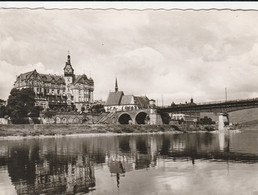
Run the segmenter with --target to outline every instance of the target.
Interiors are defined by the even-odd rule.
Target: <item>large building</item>
[[[25,73],[18,75],[14,84],[14,88],[20,89],[25,88],[33,88],[35,93],[36,98],[36,104],[45,108],[59,109],[74,105],[77,109],[79,111],[83,110],[91,105],[93,101],[94,82],[92,78],[88,78],[85,74],[81,75],[75,75],[74,70],[71,64],[71,58],[69,54],[68,54],[66,63],[64,69],[64,75],[43,74],[39,73],[35,70]]]
[[[126,95],[121,91],[118,90],[118,85],[117,80],[116,78],[115,85],[115,91],[109,93],[107,100],[104,106],[104,108],[106,112],[125,111],[132,110],[145,109],[149,108],[149,100],[146,96],[142,96]]]

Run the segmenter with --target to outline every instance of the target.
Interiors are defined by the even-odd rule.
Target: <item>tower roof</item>
[[[65,76],[69,76],[73,75],[74,71],[74,70],[71,64],[71,58],[69,52],[68,50],[68,52],[67,61],[64,68],[64,74]]]

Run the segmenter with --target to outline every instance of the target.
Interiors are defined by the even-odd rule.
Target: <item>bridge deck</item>
[[[258,106],[258,98],[255,99],[239,100],[226,101],[222,102],[210,102],[199,104],[194,105],[190,104],[177,105],[166,107],[157,107],[157,110],[160,112],[217,112],[215,113],[224,112],[230,112],[238,110],[254,108],[257,108]]]

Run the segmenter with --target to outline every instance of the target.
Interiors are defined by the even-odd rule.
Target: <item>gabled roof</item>
[[[79,83],[84,84],[89,82],[89,80],[85,74],[81,75],[76,75],[75,78],[74,84]]]
[[[32,76],[36,77],[40,80],[45,83],[60,84],[61,84],[65,85],[65,81],[63,76],[59,75],[49,74],[43,74],[39,73],[35,70],[29,72],[20,74],[17,78],[17,80],[22,80],[20,81],[26,80],[26,81],[30,79]],[[85,84],[94,85],[94,82],[92,78],[88,78],[85,74],[81,75],[75,75],[75,80],[73,84],[82,83],[80,84]]]
[[[134,96],[135,103],[136,103],[139,108],[148,108],[149,106],[149,99],[145,96]]]
[[[131,95],[125,95],[121,97],[123,98],[122,99],[120,104],[123,105],[127,105],[134,104],[134,98],[133,97],[135,96]]]
[[[21,81],[25,80],[29,80],[32,76],[37,76],[42,82],[46,83],[61,84],[65,84],[65,80],[64,80],[63,76],[47,74],[42,74],[38,73],[35,69],[34,71],[32,71],[25,73],[20,74],[17,78],[17,80],[21,80]]]
[[[33,73],[37,73],[36,70],[34,70],[29,72],[21,74],[16,78],[22,80],[26,80],[30,78]]]
[[[120,105],[121,100],[123,95],[124,95],[123,91],[118,91],[116,92],[110,92],[107,100],[105,105],[107,106],[116,105]]]

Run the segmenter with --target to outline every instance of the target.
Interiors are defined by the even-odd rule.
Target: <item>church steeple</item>
[[[118,87],[117,78],[116,76],[115,85],[115,92],[117,92],[118,91]]]

